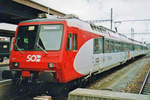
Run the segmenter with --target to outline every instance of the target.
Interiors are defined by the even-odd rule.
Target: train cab
[[[82,75],[76,72],[74,68],[73,67],[74,60],[80,46],[86,42],[83,40],[87,40],[91,38],[85,34],[84,35],[85,39],[79,38],[77,37],[82,36],[80,33],[78,28],[70,27],[68,25],[66,21],[62,20],[53,20],[49,21],[41,19],[43,20],[36,20],[26,21],[19,24],[16,33],[13,45],[13,48],[11,52],[10,61],[10,68],[13,73],[17,73],[17,77],[30,78],[32,77],[32,79],[37,77],[41,80],[44,80],[52,82],[60,82],[64,83],[77,78],[82,77]],[[50,77],[46,79],[45,77]]]

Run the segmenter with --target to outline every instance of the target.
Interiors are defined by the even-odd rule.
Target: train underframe
[[[30,77],[22,77],[21,75],[21,71],[14,71],[7,70],[3,71],[2,75],[3,79],[12,79],[13,83],[13,85],[15,85],[19,90],[20,91],[39,91],[35,93],[38,94],[46,94],[50,95],[55,96],[61,93],[63,95],[67,94],[69,91],[74,89],[78,87],[82,87],[86,86],[86,85],[91,79],[91,77],[89,76],[84,77],[65,83],[61,83],[54,81],[56,82],[52,81],[54,82],[50,81],[54,78],[51,77],[54,77],[54,74],[50,73],[42,73],[41,76],[38,76],[38,72],[30,72],[32,73]]]

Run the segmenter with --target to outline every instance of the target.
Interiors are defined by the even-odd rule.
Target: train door
[[[68,30],[67,35],[66,48],[65,63],[65,70],[64,71],[66,72],[64,72],[66,79],[69,78],[67,79],[71,79],[75,76],[72,76],[74,64],[74,60],[77,52],[77,31],[72,30]]]
[[[100,70],[98,71],[102,70],[103,66],[104,58],[104,38],[103,37],[99,37],[99,38],[94,39],[93,44],[93,62],[92,60],[93,64],[93,67],[95,68],[93,68],[95,71]]]
[[[78,31],[76,30],[70,30],[69,32],[68,30],[67,38],[67,42],[66,49],[68,61],[70,62],[70,65],[73,65],[74,59],[77,53],[77,48],[78,50],[77,45],[77,35]]]
[[[67,55],[66,53],[67,62],[71,62],[70,61],[72,58],[72,32],[68,31],[67,34],[68,32],[67,37],[67,42],[66,47],[66,51]]]

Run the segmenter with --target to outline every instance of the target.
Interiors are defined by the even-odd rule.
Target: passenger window
[[[66,50],[71,50],[71,45],[72,41],[71,34],[70,32],[67,37],[67,43]]]
[[[105,53],[109,53],[110,52],[109,47],[109,40],[105,40]]]
[[[114,41],[109,41],[109,44],[110,52],[114,52]]]
[[[77,50],[77,34],[73,34],[73,50]]]
[[[95,39],[94,40],[94,49],[93,47],[94,51],[94,55],[95,54],[103,53],[103,38],[97,38]]]
[[[120,52],[120,43],[118,42],[116,42],[115,47],[116,45],[115,49],[116,47],[116,52]]]

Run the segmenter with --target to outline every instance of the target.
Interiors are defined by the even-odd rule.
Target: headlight
[[[54,63],[48,63],[48,68],[52,69],[56,68],[56,64]]]
[[[14,62],[12,63],[13,67],[18,68],[19,67],[19,63],[18,62]]]

